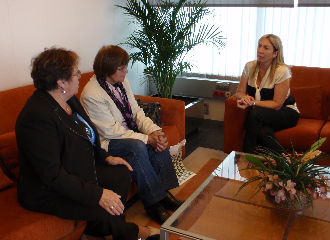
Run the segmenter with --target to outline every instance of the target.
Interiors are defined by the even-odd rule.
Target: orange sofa
[[[72,239],[80,239],[86,225],[86,221],[81,221],[65,220],[51,215],[34,212],[24,209],[18,204],[15,182],[17,178],[19,170],[17,155],[17,149],[14,128],[17,116],[23,107],[26,101],[35,89],[33,85],[29,85],[0,92],[0,175],[0,240],[59,239],[65,240]],[[185,138],[185,109],[184,102],[176,100],[142,96],[138,96],[142,101],[149,102],[160,102],[162,109],[161,119],[164,124],[163,129],[169,140],[169,145],[174,145]],[[93,73],[89,72],[81,75],[78,99],[83,88]],[[129,198],[136,193],[137,188],[133,184],[129,196]]]
[[[326,153],[330,153],[330,68],[323,68],[296,66],[291,66],[292,73],[291,88],[291,94],[295,97],[298,108],[300,112],[300,117],[297,126],[276,132],[275,136],[284,147],[289,150],[293,145],[296,151],[306,151],[311,145],[314,142],[321,137],[327,137],[326,142],[322,145],[321,150]],[[234,150],[238,151],[242,151],[243,141],[245,133],[244,124],[247,111],[236,108],[236,97],[232,96],[226,100],[225,104],[224,127],[224,152],[229,153]],[[319,164],[329,165],[329,158]]]

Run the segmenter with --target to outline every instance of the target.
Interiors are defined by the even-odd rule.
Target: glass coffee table
[[[291,211],[275,208],[271,203],[267,201],[263,193],[260,192],[256,193],[256,185],[250,184],[237,194],[238,189],[247,178],[256,174],[253,170],[244,170],[248,165],[243,153],[237,152],[232,152],[227,157],[200,186],[184,203],[160,228],[161,235],[161,239],[204,239],[208,240],[213,239],[228,239],[232,240],[243,239],[330,239],[330,201],[329,197],[325,200],[315,200],[312,208],[307,209],[299,212]]]

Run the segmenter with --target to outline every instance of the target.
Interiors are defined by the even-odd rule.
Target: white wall
[[[117,4],[123,4],[122,0],[13,0],[0,0],[0,90],[3,90],[32,83],[30,76],[30,66],[31,58],[35,56],[46,48],[53,46],[63,47],[75,51],[80,57],[80,70],[83,72],[91,71],[94,58],[99,48],[104,45],[111,44],[118,44],[124,40],[132,30],[132,25],[129,25],[127,17],[122,14],[122,10],[115,6]],[[147,88],[141,84],[142,73],[142,67],[135,64],[127,76],[130,80],[134,93],[139,94],[147,94]]]

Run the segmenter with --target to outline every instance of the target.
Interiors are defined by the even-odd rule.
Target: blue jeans
[[[178,186],[178,182],[168,148],[161,152],[155,152],[152,146],[136,139],[111,139],[109,144],[108,151],[111,156],[116,156],[124,158],[132,167],[133,169],[132,177],[137,184],[139,195],[145,207],[150,206],[158,202],[167,196],[166,190],[174,188]]]

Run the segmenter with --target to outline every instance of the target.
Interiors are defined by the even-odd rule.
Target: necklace
[[[66,113],[70,115],[71,113],[72,115],[72,111],[69,105],[68,106],[67,102],[64,110],[66,111]]]

